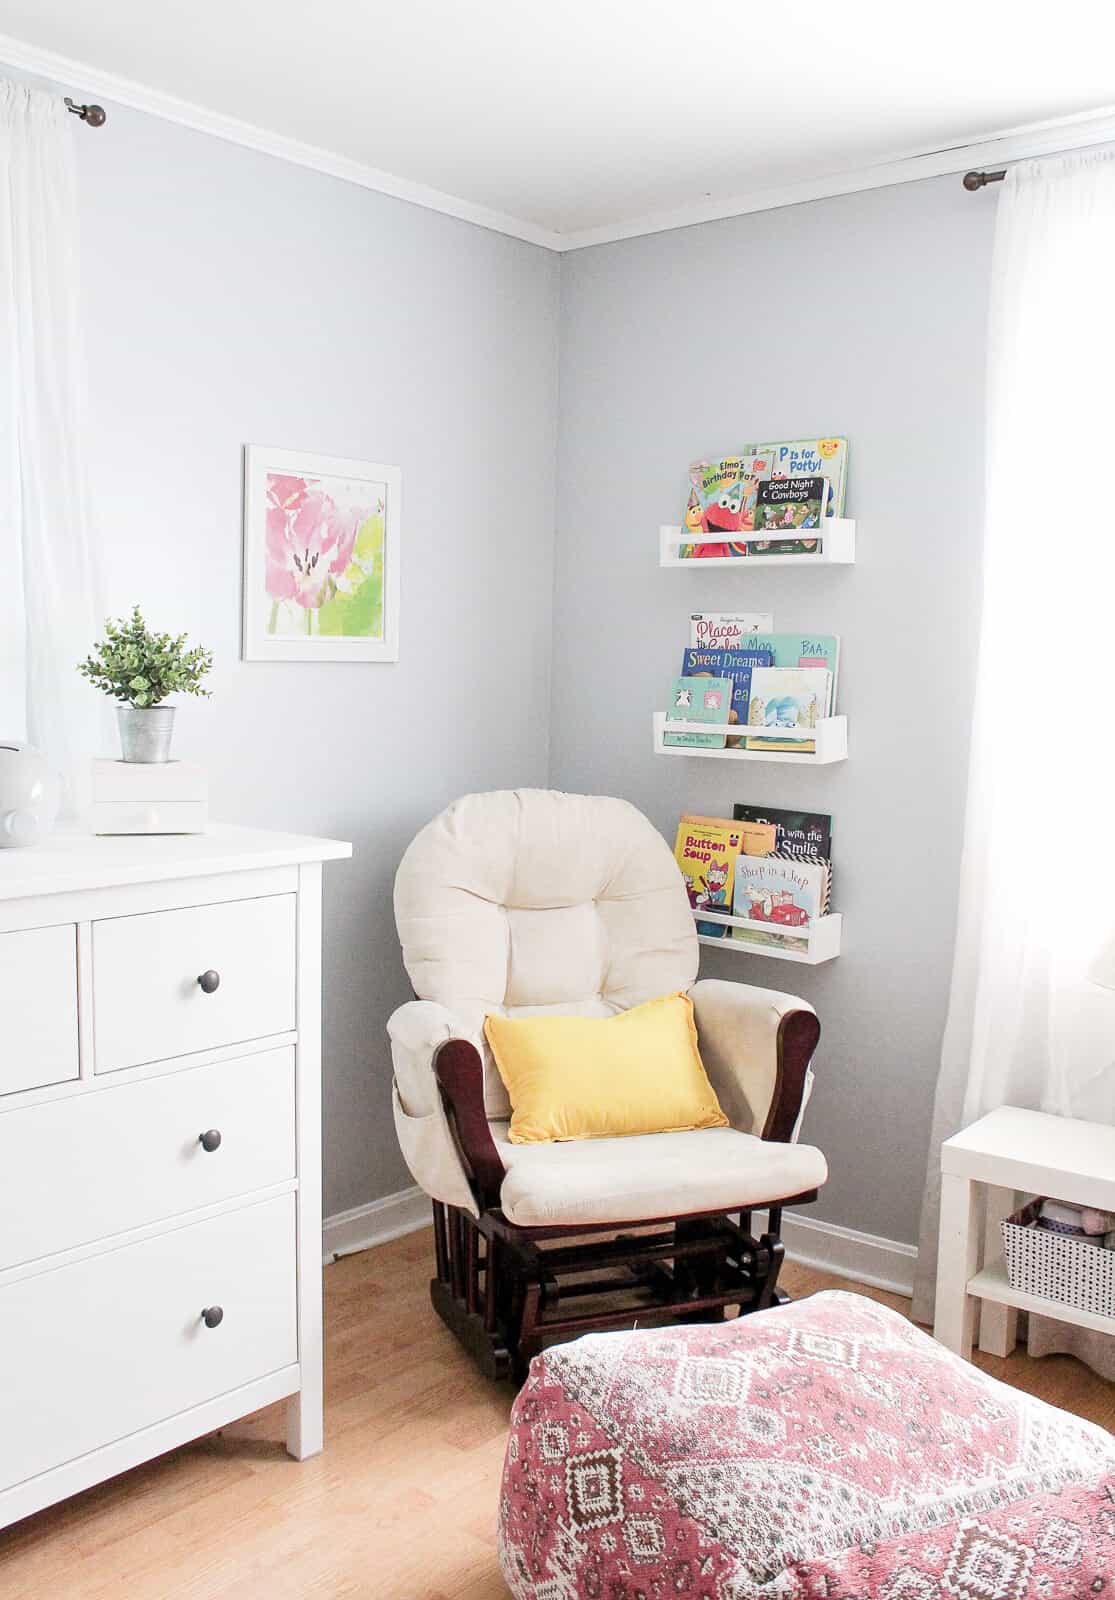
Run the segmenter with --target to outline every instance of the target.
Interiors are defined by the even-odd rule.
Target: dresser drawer
[[[101,1073],[284,1032],[295,1027],[295,896],[291,894],[103,920],[93,924],[93,966],[95,1070]],[[217,985],[208,993],[199,980],[203,975]]]
[[[6,1268],[293,1179],[295,1171],[294,1048],[287,1047],[231,1061],[83,1093],[37,1106],[0,1111],[0,1165],[6,1194],[18,1196],[19,1204],[0,1206],[0,1260]],[[201,1134],[219,1134],[217,1149],[208,1150],[198,1141]]]
[[[294,1199],[290,1194],[0,1287],[3,1362],[0,1366],[0,1490],[296,1362]],[[207,1328],[200,1312],[217,1305],[224,1311],[219,1327]]]
[[[73,924],[0,934],[0,1026],[4,1036],[0,1051],[0,1095],[77,1078],[78,1074],[78,1048],[76,931]]]

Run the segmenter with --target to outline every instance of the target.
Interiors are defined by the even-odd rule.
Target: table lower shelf
[[[967,1294],[1030,1313],[1045,1316],[1106,1334],[1115,1335],[1115,1317],[1081,1310],[1063,1303],[1013,1288],[1009,1283],[1004,1263],[999,1261],[983,1269],[970,1280],[967,1286]]]

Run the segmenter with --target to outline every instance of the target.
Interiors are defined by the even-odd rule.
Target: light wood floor
[[[326,1272],[327,1388],[326,1453],[299,1465],[284,1455],[282,1409],[276,1407],[0,1532],[0,1597],[4,1600],[306,1600],[507,1600],[494,1553],[494,1519],[511,1387],[489,1385],[478,1374],[430,1309],[427,1287],[433,1243],[425,1231],[333,1265]],[[1115,1427],[1115,1397],[1110,1386],[1068,1357],[1051,1356],[1038,1363],[1017,1352],[1006,1362],[980,1356],[985,1369],[1110,1428]],[[850,1284],[790,1265],[784,1280],[793,1296]],[[907,1301],[866,1288],[864,1293],[906,1311]]]

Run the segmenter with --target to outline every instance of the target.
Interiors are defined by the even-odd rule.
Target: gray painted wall
[[[112,106],[106,128],[76,131],[83,227],[83,264],[91,404],[87,457],[108,602],[114,613],[140,599],[152,623],[189,632],[215,648],[214,698],[179,710],[178,752],[209,765],[213,813],[228,821],[339,836],[355,842],[355,860],[326,869],[325,1210],[333,1213],[409,1184],[391,1125],[385,1018],[408,995],[389,899],[395,864],[414,831],[461,791],[546,782],[559,261],[548,252],[137,113]],[[241,448],[246,441],[400,464],[403,484],[402,648],[398,665],[243,664],[239,660]]]
[[[814,1002],[824,1023],[817,1087],[805,1134],[827,1151],[832,1176],[814,1215],[907,1242],[916,1239],[930,1111],[950,970],[966,777],[965,709],[977,618],[984,367],[993,202],[946,178],[853,195],[578,252],[562,259],[562,324],[551,780],[557,788],[623,795],[644,809],[671,840],[682,810],[729,815],[735,799],[828,811],[834,816],[835,907],[845,913],[846,954],[816,969],[705,949],[703,974],[793,990]],[[772,609],[777,626],[842,635],[840,709],[849,713],[850,761],[813,771],[654,756],[649,721],[679,666],[690,610]],[[681,520],[687,463],[755,440],[840,433],[851,438],[848,513],[858,518],[858,564],[845,569],[688,572],[657,568],[657,525]]]
[[[992,203],[947,179],[846,197],[555,257],[541,250],[136,113],[113,107],[106,129],[78,132],[91,407],[88,456],[109,608],[142,601],[154,622],[192,632],[217,650],[213,701],[181,709],[178,751],[210,766],[214,813],[229,820],[350,837],[357,856],[326,875],[326,1209],[332,1213],[406,1186],[389,1114],[385,1016],[408,994],[389,909],[394,864],[416,828],[460,792],[529,783],[627,795],[671,837],[682,809],[728,810],[734,798],[832,810],[847,954],[817,971],[706,951],[706,973],[796,989],[816,1002],[825,1023],[818,1088],[807,1131],[829,1154],[833,1174],[818,1214],[874,1233],[914,1239],[936,1055],[947,993],[966,764],[963,709],[976,618],[983,372]],[[403,656],[396,667],[239,663],[240,449],[247,441],[400,463],[404,487]],[[841,701],[852,722],[848,765],[812,771],[655,758],[648,723],[680,656],[690,609],[770,607],[781,625],[843,634]],[[859,564],[834,572],[677,573],[656,568],[657,524],[680,517],[686,463],[749,438],[844,431],[852,440],[849,508],[860,524]],[[944,486],[934,494],[916,483],[932,469]],[[559,443],[557,391],[559,278],[561,367]],[[555,448],[559,518],[554,581]]]

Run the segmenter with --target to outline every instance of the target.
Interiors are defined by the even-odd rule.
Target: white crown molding
[[[83,100],[97,96],[385,195],[560,253],[851,193],[960,172],[972,167],[993,167],[1090,146],[1115,142],[1115,106],[1007,130],[977,142],[911,152],[890,162],[748,191],[730,197],[564,234],[381,170],[195,104],[137,82],[0,33],[0,63],[51,82]]]
[[[137,82],[0,34],[0,63],[62,86],[79,100],[103,98],[274,157],[550,250],[560,249],[560,236],[546,228],[440,191],[192,103]]]
[[[728,198],[646,215],[624,222],[560,235],[558,249],[565,252],[851,193],[962,172],[974,168],[999,168],[1009,163],[1115,142],[1115,106],[1098,110],[1004,131],[988,139],[937,150],[914,152],[889,162],[751,191]]]

